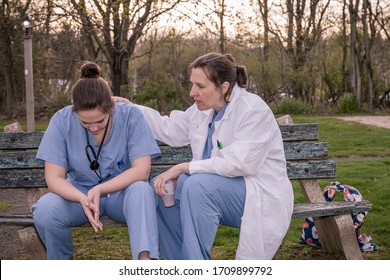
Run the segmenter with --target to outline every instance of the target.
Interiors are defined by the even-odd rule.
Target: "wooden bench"
[[[289,178],[293,180],[298,180],[307,203],[294,204],[293,218],[313,217],[321,240],[322,247],[329,252],[339,255],[341,259],[362,259],[362,255],[358,245],[352,220],[351,214],[370,210],[371,206],[368,201],[356,202],[326,202],[317,179],[327,178],[331,179],[336,177],[336,163],[327,159],[327,143],[319,141],[319,130],[317,124],[292,124],[292,119],[286,116],[278,119],[283,137]],[[35,158],[36,152],[44,132],[17,132],[15,133],[0,133],[0,189],[14,189],[21,188],[25,190],[27,203],[30,210],[32,204],[48,190],[44,178],[43,163]],[[31,212],[19,215],[0,215],[0,225],[17,225],[22,227],[19,231],[19,235],[25,247],[31,254],[31,258],[45,259],[45,253],[34,228]],[[151,178],[166,170],[173,165],[185,161],[190,161],[192,157],[190,147],[174,148],[160,143],[161,156],[152,162]],[[103,219],[104,224],[115,224],[107,219]]]

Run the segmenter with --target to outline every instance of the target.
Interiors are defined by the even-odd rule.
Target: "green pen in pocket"
[[[221,141],[217,140],[217,145],[220,151],[223,147],[223,145]]]

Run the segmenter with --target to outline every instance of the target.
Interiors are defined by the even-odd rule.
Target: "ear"
[[[230,84],[230,83],[226,81],[221,85],[222,94],[223,92],[224,96],[229,88]]]

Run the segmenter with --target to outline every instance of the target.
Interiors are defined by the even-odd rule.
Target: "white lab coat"
[[[200,111],[195,104],[183,112],[175,110],[171,112],[170,116],[162,116],[156,111],[147,107],[139,106],[145,117],[156,139],[172,146],[183,146],[190,143],[194,159],[189,164],[190,173],[213,173],[229,177],[243,176],[246,184],[246,197],[240,232],[239,243],[236,254],[236,259],[272,259],[280,245],[289,227],[293,209],[293,192],[291,184],[287,176],[285,156],[280,129],[271,110],[261,98],[235,85],[232,93],[231,100],[221,120],[215,123],[215,131],[212,137],[213,148],[210,160],[201,160],[208,132],[208,125],[213,117],[214,110]],[[222,145],[222,149],[218,149],[217,141]]]

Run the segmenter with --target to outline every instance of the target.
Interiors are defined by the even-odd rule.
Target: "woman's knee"
[[[190,176],[185,180],[185,181],[183,185],[183,191],[182,189],[183,194],[185,194],[191,199],[195,199],[198,197],[203,197],[208,193],[207,186],[206,187],[208,179],[206,175],[204,174],[195,174]]]
[[[154,190],[148,182],[142,181],[137,181],[128,186],[124,191],[125,193],[125,200],[138,199],[142,197],[154,197]]]
[[[32,213],[34,221],[38,225],[42,225],[42,226],[53,223],[53,220],[58,219],[64,211],[63,212],[65,206],[61,197],[53,193],[48,193],[39,199],[32,207]]]

